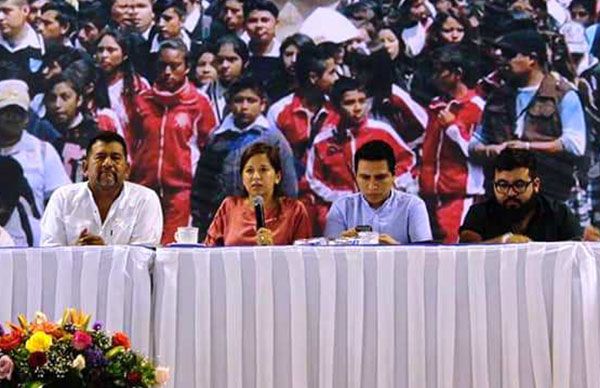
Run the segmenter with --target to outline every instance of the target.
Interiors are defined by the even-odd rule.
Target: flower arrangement
[[[81,387],[94,388],[132,387],[141,388],[160,386],[168,380],[168,369],[155,366],[148,360],[132,350],[129,338],[125,333],[117,332],[111,335],[104,331],[101,323],[95,323],[90,331],[88,327],[91,316],[69,308],[58,323],[50,322],[44,314],[37,313],[35,319],[29,323],[23,315],[18,317],[19,324],[7,324],[11,331],[6,331],[0,324],[0,388],[77,388]]]

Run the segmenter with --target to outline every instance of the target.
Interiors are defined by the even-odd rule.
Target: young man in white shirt
[[[130,166],[127,160],[127,148],[124,140],[120,135],[110,132],[102,132],[90,141],[86,151],[86,158],[83,165],[84,173],[88,181],[65,186],[56,191],[52,196],[42,218],[42,246],[87,245],[112,245],[135,244],[158,245],[162,234],[163,216],[159,199],[154,191],[140,185],[124,181],[129,177]]]

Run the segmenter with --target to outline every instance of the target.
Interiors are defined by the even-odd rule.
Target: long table
[[[380,247],[315,247],[235,248],[202,250],[158,249],[155,264],[154,336],[156,360],[173,368],[172,387],[266,388],[453,387],[557,387],[600,388],[600,288],[598,283],[600,248],[580,243],[496,246]]]
[[[56,320],[67,306],[82,308],[104,323],[109,330],[124,330],[131,335],[133,346],[173,369],[169,387],[234,388],[483,387],[519,388],[523,387],[600,388],[600,297],[599,274],[600,244],[564,243],[499,246],[323,247],[273,247],[210,249],[158,249],[156,253],[140,247],[109,247],[34,249],[0,249],[0,321],[15,319],[18,312],[31,316],[40,309]]]

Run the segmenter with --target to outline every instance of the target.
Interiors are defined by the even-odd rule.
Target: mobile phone
[[[356,232],[372,232],[372,227],[369,225],[357,225],[355,228]]]

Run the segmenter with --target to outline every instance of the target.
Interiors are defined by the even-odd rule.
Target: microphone
[[[264,201],[262,197],[263,196],[257,196],[253,198],[254,211],[255,209],[256,226],[257,230],[266,226],[265,224],[264,207]]]

